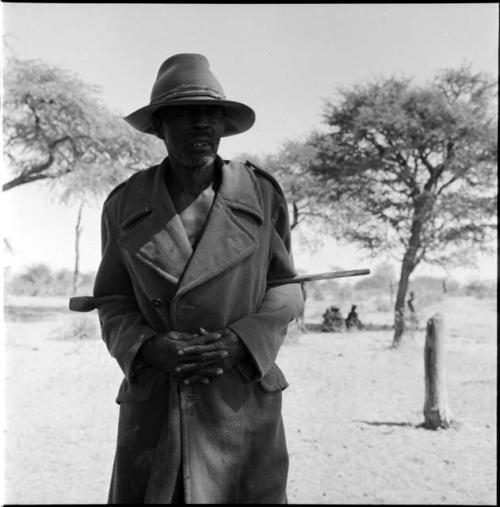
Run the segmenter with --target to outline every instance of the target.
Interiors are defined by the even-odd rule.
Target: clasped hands
[[[142,357],[145,362],[164,371],[169,374],[182,379],[184,384],[193,384],[199,382],[207,384],[214,378],[221,375],[226,371],[231,369],[244,359],[249,353],[245,346],[234,332],[227,328],[213,332],[209,332],[200,327],[200,332],[195,334],[172,331],[157,335],[147,341],[141,348]]]

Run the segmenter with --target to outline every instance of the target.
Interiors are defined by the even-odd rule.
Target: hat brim
[[[219,106],[224,108],[225,114],[225,129],[222,137],[225,137],[242,133],[251,128],[255,121],[255,112],[249,107],[242,103],[220,99],[192,97],[155,103],[143,107],[123,118],[133,127],[142,132],[154,135],[157,135],[153,122],[153,114],[160,109],[168,108],[170,106],[195,105],[200,105]]]

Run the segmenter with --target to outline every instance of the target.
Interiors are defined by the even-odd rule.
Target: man
[[[289,324],[302,311],[303,303],[299,283],[267,288],[268,280],[295,276],[290,244],[290,232],[286,202],[277,181],[256,166],[222,160],[217,154],[220,138],[244,132],[254,124],[255,114],[247,105],[227,100],[204,55],[178,54],[166,60],[160,67],[149,104],[125,118],[137,130],[163,138],[169,156],[159,165],[139,172],[113,190],[104,204],[102,218],[102,260],[95,280],[94,295],[99,314],[104,342],[125,373],[116,401],[120,404],[118,438],[109,498],[110,503],[285,503],[288,459],[281,412],[281,391],[288,385],[275,360]]]
[[[351,309],[345,321],[346,328],[349,329],[356,327],[358,329],[362,329],[363,325],[359,319],[356,309],[358,305],[351,305]]]

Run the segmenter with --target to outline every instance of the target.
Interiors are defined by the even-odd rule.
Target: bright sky
[[[103,99],[108,105],[124,115],[146,104],[159,66],[164,59],[178,52],[197,52],[206,55],[228,98],[248,103],[257,113],[256,125],[247,133],[221,140],[220,154],[227,159],[241,152],[258,154],[275,150],[287,139],[300,137],[321,126],[323,100],[334,96],[335,89],[377,76],[404,75],[425,81],[439,69],[470,62],[474,69],[498,75],[498,5],[494,3],[446,4],[245,4],[42,4],[2,3],[4,39],[10,51],[25,59],[38,58],[74,71],[84,80],[101,87]],[[72,267],[74,260],[73,232],[77,209],[54,205],[42,185],[35,183],[10,190],[2,196],[4,233],[14,250],[14,255],[5,255],[4,264],[15,270],[36,262],[45,262],[54,267]],[[330,242],[322,252],[313,255],[296,245],[295,256],[298,268],[319,272],[339,265],[346,269],[375,266],[377,262],[362,260],[355,248],[341,248]],[[96,270],[100,257],[99,232],[101,211],[97,208],[84,211],[81,260],[81,270]],[[496,277],[496,259],[491,259],[473,276]]]

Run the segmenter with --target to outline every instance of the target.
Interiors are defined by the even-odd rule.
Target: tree
[[[20,185],[44,179],[58,179],[72,172],[82,173],[97,167],[107,183],[123,179],[123,171],[144,168],[158,152],[158,143],[137,132],[102,104],[97,94],[98,88],[88,84],[70,72],[38,60],[21,60],[11,56],[4,67],[3,123],[4,141],[4,154],[6,165],[12,177],[1,188],[5,191]]]
[[[72,295],[76,294],[78,287],[79,276],[80,270],[80,240],[82,231],[82,227],[81,223],[83,211],[84,203],[85,202],[81,201],[78,210],[76,223],[75,228],[75,258],[73,274],[72,287]]]
[[[75,260],[73,278],[73,292],[76,291],[79,275],[79,252],[83,207],[92,200],[96,201],[133,171],[158,163],[164,157],[164,147],[160,140],[140,133],[124,122],[119,115],[109,110],[99,99],[97,87],[88,84],[68,71],[45,63],[39,60],[21,60],[10,56],[5,67],[3,107],[4,155],[12,178],[1,187],[4,191],[35,181],[48,182],[51,196],[64,204],[78,204],[78,211],[75,232]]]
[[[276,153],[260,154],[245,152],[236,155],[234,159],[243,163],[247,160],[270,173],[276,178],[285,193],[289,208],[290,226],[296,241],[305,249],[313,253],[323,246],[326,234],[339,238],[341,229],[339,225],[343,214],[343,209],[331,210],[335,207],[330,203],[328,209],[317,205],[325,190],[319,183],[317,178],[308,170],[315,157],[315,148],[305,140],[295,139],[286,141]]]
[[[272,174],[280,184],[287,198],[290,208],[290,224],[292,231],[301,224],[314,225],[320,223],[324,226],[324,221],[330,221],[330,214],[323,210],[314,205],[318,194],[322,190],[317,180],[308,170],[309,165],[313,162],[315,154],[315,148],[306,142],[299,140],[287,140],[276,153],[256,155],[244,152],[234,158],[243,163],[248,160]]]
[[[319,208],[315,205],[315,200],[310,197],[314,195],[316,199],[321,190],[314,175],[304,169],[313,163],[316,151],[313,146],[301,141],[290,140],[286,142],[277,153],[264,158],[264,166],[279,180],[291,206],[291,230],[304,222],[318,222],[328,221],[330,217],[326,210]]]
[[[317,176],[322,187],[328,190],[324,204],[341,205],[350,217],[344,230],[345,239],[373,252],[396,252],[402,262],[395,305],[395,327],[393,347],[399,346],[403,335],[405,302],[410,276],[419,263],[454,263],[471,261],[471,251],[488,244],[496,227],[497,183],[496,171],[497,155],[496,82],[485,74],[472,72],[468,66],[440,71],[430,83],[420,86],[405,78],[390,78],[341,90],[338,103],[328,102],[324,119],[331,132],[312,135],[309,142],[316,151],[313,163],[308,167],[312,174]]]

